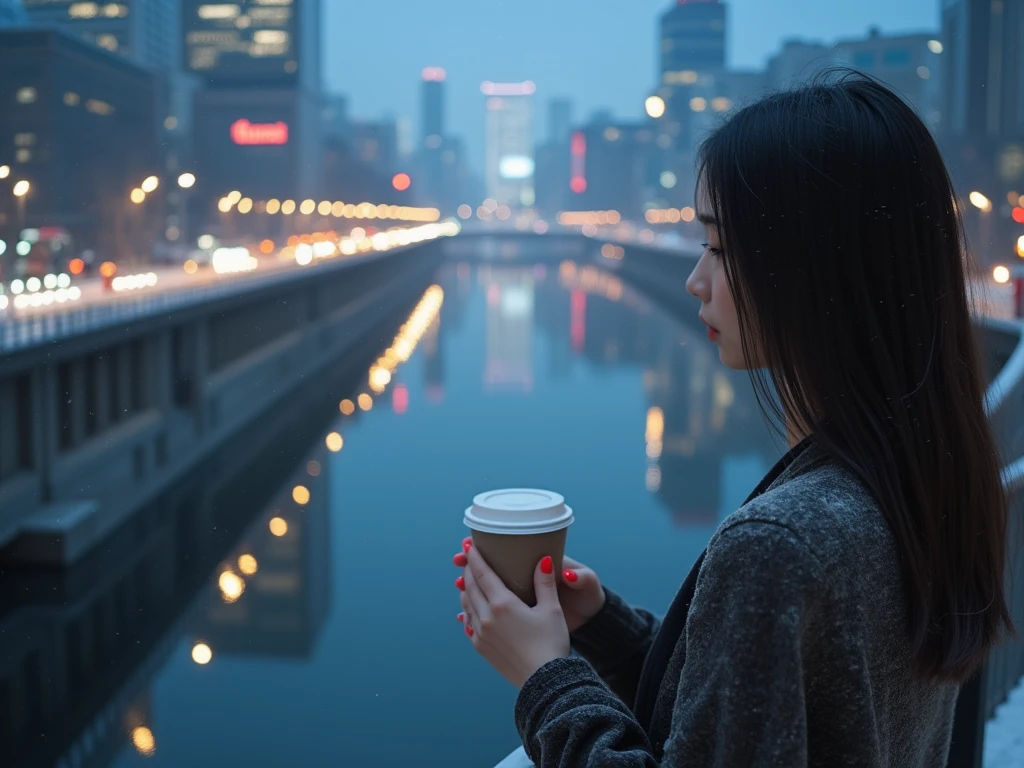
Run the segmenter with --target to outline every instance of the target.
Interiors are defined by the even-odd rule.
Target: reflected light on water
[[[205,642],[198,642],[192,647],[191,656],[194,662],[200,665],[207,665],[212,659],[212,650]]]
[[[281,537],[286,536],[288,529],[288,525],[287,521],[280,517],[274,517],[269,522],[269,530],[274,536]]]
[[[333,432],[328,434],[325,440],[326,446],[331,452],[338,452],[343,448],[344,441],[341,435],[337,432]]]
[[[293,488],[292,497],[295,502],[300,505],[307,505],[310,499],[310,492],[304,485],[297,485]]]
[[[662,476],[660,467],[655,465],[647,468],[645,476],[645,483],[647,490],[653,493],[660,490]]]
[[[155,752],[155,739],[151,729],[145,726],[138,726],[131,731],[131,738],[133,745],[138,753],[145,757],[151,757]]]
[[[255,557],[250,554],[242,554],[238,560],[238,568],[243,574],[251,576],[257,572],[258,568],[258,563]]]

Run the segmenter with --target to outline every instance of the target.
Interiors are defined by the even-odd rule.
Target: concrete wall
[[[319,264],[288,281],[270,284],[182,309],[12,352],[0,359],[0,538],[3,558],[49,563],[72,563],[113,530],[132,511],[237,429],[248,423],[298,383],[347,350],[378,318],[425,284],[438,262],[437,245],[428,243],[412,249]]]

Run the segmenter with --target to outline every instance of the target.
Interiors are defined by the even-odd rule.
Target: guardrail
[[[216,282],[194,287],[119,296],[107,302],[79,307],[67,306],[51,313],[32,314],[22,317],[14,315],[0,316],[0,354],[16,351],[20,349],[182,309],[205,302],[278,285],[284,285],[307,278],[311,270],[328,270],[337,269],[414,248],[417,243],[406,247],[314,262],[308,266],[275,270],[228,277]]]

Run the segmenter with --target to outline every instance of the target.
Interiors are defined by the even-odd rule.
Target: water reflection
[[[744,374],[726,371],[686,310],[652,303],[622,275],[602,271],[578,256],[539,263],[449,264],[410,301],[407,315],[386,320],[328,378],[310,383],[133,520],[118,540],[67,575],[23,574],[5,584],[0,647],[0,754],[15,756],[11,765],[166,766],[321,764],[443,766],[459,747],[459,765],[492,765],[516,743],[510,712],[515,693],[473,653],[458,630],[450,551],[462,537],[461,511],[473,494],[492,486],[522,483],[556,488],[572,500],[578,518],[571,532],[570,552],[599,570],[604,580],[636,602],[663,611],[719,519],[736,508],[780,450],[765,431]]]

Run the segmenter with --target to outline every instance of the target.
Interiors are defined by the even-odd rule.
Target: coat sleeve
[[[661,624],[661,620],[642,608],[635,608],[626,603],[617,593],[605,588],[606,600],[602,610],[570,636],[573,649],[587,660],[602,679],[627,705],[633,706],[644,661]]]
[[[803,680],[803,634],[819,606],[826,585],[823,568],[813,553],[786,527],[775,522],[743,521],[720,532],[710,546],[698,582],[685,633],[686,657],[673,710],[671,733],[665,745],[664,764],[675,766],[803,766],[807,764],[807,726]]]
[[[554,660],[537,671],[525,684],[516,700],[516,725],[529,758],[540,768],[652,768],[656,766],[801,766],[807,763],[807,738],[802,678],[801,634],[808,612],[812,611],[823,583],[822,570],[814,555],[785,527],[771,522],[741,522],[715,535],[700,571],[684,637],[687,653],[674,706],[671,731],[660,761],[656,760],[648,737],[631,712],[584,658],[573,657]]]

